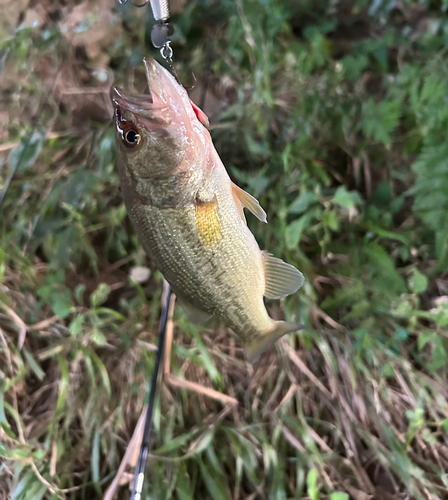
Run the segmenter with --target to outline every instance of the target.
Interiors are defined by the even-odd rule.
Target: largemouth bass
[[[113,91],[118,165],[125,204],[146,252],[170,284],[175,294],[186,308],[201,315],[211,315],[219,318],[243,340],[247,357],[253,362],[274,342],[283,335],[298,330],[298,325],[282,321],[275,321],[268,314],[262,297],[279,298],[295,292],[304,284],[304,278],[301,272],[291,265],[261,250],[246,223],[244,212],[245,207],[262,221],[267,223],[266,214],[256,199],[233,183],[217,153],[207,128],[208,120],[204,113],[191,102],[186,91],[171,74],[153,59],[145,59],[145,66],[150,95],[127,95],[116,87]]]

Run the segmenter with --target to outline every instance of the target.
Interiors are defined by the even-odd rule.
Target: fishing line
[[[201,94],[199,102],[199,107],[204,111],[204,107],[205,103],[206,95],[208,88],[209,79],[211,71],[211,66],[213,61],[214,51],[214,41],[216,34],[216,25],[213,30],[212,34],[208,48],[206,62],[204,72],[202,84]]]

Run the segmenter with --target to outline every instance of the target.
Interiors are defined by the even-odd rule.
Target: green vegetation
[[[271,315],[302,322],[306,329],[281,341],[252,368],[245,364],[241,345],[218,325],[212,330],[195,326],[176,309],[171,373],[237,398],[239,406],[231,408],[195,392],[163,385],[155,416],[154,457],[149,461],[147,499],[286,499],[337,500],[448,499],[448,391],[446,370],[448,346],[448,3],[444,1],[351,3],[268,0],[189,1],[173,19],[175,59],[182,80],[189,82],[192,69],[200,82],[214,43],[207,99],[214,141],[233,179],[258,198],[268,214],[268,227],[247,217],[260,246],[300,268],[308,279],[303,289],[281,303],[269,302]],[[19,500],[100,498],[114,477],[141,412],[145,393],[145,377],[153,367],[162,279],[146,258],[125,212],[120,195],[108,98],[112,72],[120,86],[144,90],[141,58],[151,52],[149,11],[98,0],[86,2],[42,2],[41,10],[28,9],[24,23],[36,16],[38,26],[11,31],[1,44],[1,111],[0,190],[14,166],[21,162],[2,209],[0,228],[0,458],[0,498]],[[128,276],[132,265],[149,265],[152,275],[143,285]],[[59,77],[33,131],[30,119],[51,88],[57,72]],[[128,498],[127,487],[120,488],[119,498]]]

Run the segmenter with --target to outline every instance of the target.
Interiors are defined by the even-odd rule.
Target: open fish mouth
[[[117,87],[113,87],[111,94],[111,99],[115,107],[119,107],[126,110],[139,114],[143,112],[148,111],[153,109],[153,100],[151,95],[145,94],[128,94],[124,92],[124,91]]]
[[[124,117],[127,113],[131,113],[144,125],[151,128],[151,124],[166,126],[170,124],[171,120],[168,115],[166,106],[154,105],[152,94],[128,94],[119,88],[114,86],[111,91],[111,98],[116,112],[118,111],[120,115]]]
[[[160,109],[164,106],[165,102],[163,98],[166,90],[167,84],[169,85],[170,76],[168,76],[168,72],[161,67],[151,56],[143,60],[145,68],[146,76],[149,89],[149,94],[128,94],[118,87],[114,87],[111,91],[111,99],[115,107],[120,107],[135,113],[141,114],[156,108]]]

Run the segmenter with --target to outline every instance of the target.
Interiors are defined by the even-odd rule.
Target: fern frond
[[[413,171],[417,174],[417,179],[413,187],[408,190],[408,194],[414,195],[414,210],[421,219],[425,222],[436,232],[448,230],[448,143],[445,142],[437,144],[425,145],[422,150],[419,156],[412,166]]]

